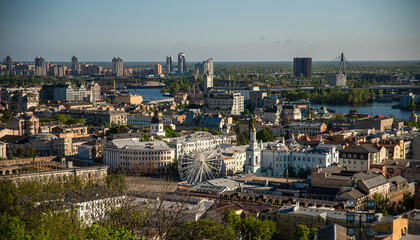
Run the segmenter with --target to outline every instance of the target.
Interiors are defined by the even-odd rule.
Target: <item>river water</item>
[[[169,97],[162,95],[164,94],[160,92],[161,90],[161,88],[142,88],[128,89],[130,88],[126,89],[131,94],[135,94],[140,95],[142,96],[144,101],[157,100],[161,100]]]
[[[374,102],[374,103],[362,105],[353,106],[345,105],[325,105],[326,108],[336,111],[338,113],[349,113],[349,110],[354,109],[358,111],[358,113],[364,114],[368,114],[372,116],[381,115],[387,116],[391,114],[393,115],[395,119],[399,119],[406,120],[410,118],[411,112],[410,110],[398,109],[393,109],[392,106],[398,104],[398,102],[390,103],[382,103]],[[314,109],[320,109],[323,104],[309,104],[310,107]],[[416,114],[420,114],[417,110]]]

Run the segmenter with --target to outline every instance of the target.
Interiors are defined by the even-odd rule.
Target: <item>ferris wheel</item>
[[[222,172],[223,158],[220,147],[215,137],[211,134],[207,132],[196,132],[186,138],[186,139],[182,146],[178,166],[181,179],[189,183],[193,184],[220,177]]]

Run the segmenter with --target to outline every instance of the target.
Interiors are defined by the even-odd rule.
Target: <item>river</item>
[[[164,94],[160,92],[161,90],[161,88],[141,88],[129,89],[130,88],[126,89],[131,94],[135,94],[140,95],[142,96],[144,101],[156,100],[160,100],[165,99],[170,97],[168,96],[169,97],[162,95]]]
[[[411,110],[397,109],[393,109],[392,106],[398,104],[398,102],[390,103],[381,103],[375,102],[371,104],[359,105],[355,106],[343,105],[325,105],[326,108],[336,111],[338,113],[349,113],[349,110],[354,109],[358,111],[358,113],[364,114],[368,114],[372,116],[381,115],[387,116],[391,114],[397,119],[408,120],[411,114]],[[314,109],[320,109],[323,104],[309,104],[310,107]],[[417,110],[416,114],[420,114]]]

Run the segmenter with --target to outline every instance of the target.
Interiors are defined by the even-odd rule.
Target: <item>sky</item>
[[[110,61],[114,56],[120,57],[125,61],[165,61],[166,56],[170,55],[177,59],[178,52],[186,52],[187,61],[202,61],[211,57],[216,61],[291,61],[295,57],[312,57],[314,61],[331,61],[343,52],[349,61],[372,60],[420,60],[420,0],[414,0],[306,0],[295,1],[271,0],[214,0],[210,1],[192,0],[111,0],[73,0],[69,1],[55,0],[0,0],[0,59],[10,54],[14,61],[32,61],[37,56],[43,56],[47,61],[69,61],[74,54],[81,61]]]

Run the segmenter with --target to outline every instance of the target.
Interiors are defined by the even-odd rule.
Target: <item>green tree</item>
[[[294,235],[294,239],[297,240],[309,240],[314,238],[312,237],[311,239],[311,231],[307,226],[303,225],[297,225],[295,229]]]
[[[106,103],[111,104],[111,99],[110,98],[106,98]]]
[[[262,221],[252,216],[242,219],[241,224],[240,230],[241,234],[243,237],[243,239],[272,239],[277,233],[277,229],[275,223],[272,221],[267,221],[269,220]]]
[[[355,109],[351,109],[350,111],[349,109],[349,114],[353,115],[354,114],[358,113],[359,112]]]
[[[138,139],[142,142],[153,141],[153,137],[150,135],[146,133],[147,134],[145,134]]]
[[[265,129],[262,129],[256,133],[256,137],[258,141],[262,141],[265,142],[269,141],[270,137],[270,135],[268,131],[264,128]]]

